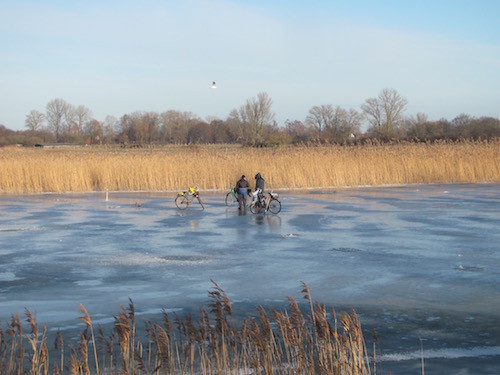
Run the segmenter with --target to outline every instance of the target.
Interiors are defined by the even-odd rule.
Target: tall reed
[[[199,184],[200,189],[224,190],[230,188],[242,174],[252,176],[257,172],[262,173],[269,188],[278,189],[429,183],[500,182],[500,139],[489,141],[476,141],[429,143],[369,144],[354,146],[256,148],[213,146],[174,146],[155,149],[106,149],[102,148],[44,149],[0,148],[0,193],[18,193],[112,191],[172,191]]]
[[[99,327],[99,340],[94,339],[90,316],[81,304],[80,309],[85,327],[78,343],[70,343],[70,358],[68,363],[63,363],[63,342],[61,334],[57,334],[55,351],[61,351],[61,356],[50,357],[46,344],[46,326],[39,340],[36,319],[29,311],[25,311],[32,335],[23,336],[19,315],[14,315],[11,323],[7,324],[7,331],[10,337],[6,337],[0,325],[0,373],[5,374],[66,374],[236,374],[371,374],[370,364],[359,319],[354,310],[349,313],[342,311],[339,327],[335,310],[328,313],[325,306],[311,300],[309,289],[303,284],[305,298],[310,301],[305,314],[293,298],[289,298],[290,308],[283,311],[267,310],[263,307],[258,307],[258,317],[249,317],[239,324],[235,323],[231,301],[224,291],[217,283],[213,282],[213,288],[209,293],[208,311],[202,308],[196,321],[190,315],[182,318],[174,314],[173,319],[164,311],[161,322],[147,322],[142,343],[136,336],[134,305],[131,300],[128,309],[120,305],[121,310],[115,317],[114,328],[108,339]],[[89,341],[95,348],[96,342],[99,350],[89,355],[88,345]],[[20,349],[27,338],[31,346],[25,351]],[[93,356],[95,361],[89,360]]]

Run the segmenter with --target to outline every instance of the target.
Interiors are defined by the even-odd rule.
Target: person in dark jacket
[[[265,181],[263,177],[262,177],[260,173],[257,173],[255,176],[256,183],[255,187],[255,191],[256,190],[260,189],[261,190],[259,194],[258,195],[259,201],[260,199],[261,203],[264,197],[264,189]]]
[[[257,173],[255,176],[256,183],[255,190],[260,189],[262,190],[262,194],[264,191],[264,185],[265,181],[262,177],[260,173]]]
[[[248,188],[249,190],[250,185],[246,179],[245,175],[242,175],[240,180],[238,180],[236,184],[234,189],[237,195],[238,201],[239,206],[238,209],[244,208],[245,206],[245,197],[248,193]]]

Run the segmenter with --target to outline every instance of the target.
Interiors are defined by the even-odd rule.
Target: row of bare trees
[[[44,113],[33,109],[26,117],[25,125],[28,130],[21,135],[26,136],[24,143],[43,142],[64,142],[86,144],[186,144],[209,143],[239,143],[252,146],[261,146],[304,143],[342,143],[356,142],[363,138],[376,138],[382,141],[408,139],[427,141],[439,139],[482,138],[500,137],[500,120],[488,117],[474,118],[467,115],[460,115],[451,121],[443,119],[430,122],[425,114],[419,113],[415,116],[404,116],[409,102],[395,90],[386,88],[381,91],[377,97],[367,99],[360,107],[361,112],[354,109],[347,109],[329,104],[314,106],[310,108],[304,121],[288,120],[279,126],[275,120],[275,115],[272,109],[272,100],[267,93],[263,92],[248,100],[238,108],[233,109],[225,120],[218,119],[202,120],[193,113],[170,110],[161,113],[155,112],[135,112],[124,115],[118,119],[109,115],[102,121],[95,119],[90,109],[84,106],[74,106],[61,99],[51,100],[46,106]],[[365,122],[368,126],[367,131],[362,135],[360,129]],[[15,139],[19,141],[19,133]],[[2,133],[0,124],[0,139]]]

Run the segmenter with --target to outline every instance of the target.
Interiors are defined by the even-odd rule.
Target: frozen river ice
[[[340,310],[355,308],[366,331],[366,340],[371,343],[370,329],[377,330],[383,372],[420,374],[420,338],[423,344],[426,374],[499,374],[500,367],[500,184],[467,185],[432,185],[297,192],[281,191],[283,209],[280,214],[254,215],[226,207],[223,193],[201,193],[206,209],[196,204],[184,211],[175,208],[173,193],[110,193],[106,202],[104,193],[20,196],[0,194],[0,323],[8,321],[13,312],[36,311],[39,323],[48,323],[49,329],[70,329],[78,325],[78,302],[85,306],[95,323],[110,323],[120,304],[127,305],[129,297],[133,300],[137,314],[149,319],[165,309],[191,312],[205,305],[212,278],[228,293],[235,307],[243,313],[253,314],[255,306],[285,306],[287,295],[301,300],[301,280],[308,285],[314,299]]]

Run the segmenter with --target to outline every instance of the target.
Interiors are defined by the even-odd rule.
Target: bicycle
[[[204,206],[199,196],[199,193],[198,186],[194,187],[196,188],[190,187],[189,187],[188,191],[183,191],[179,192],[175,199],[175,203],[177,207],[181,210],[185,210],[190,205],[191,205],[195,197],[197,199],[203,210],[204,210]]]
[[[238,197],[237,193],[233,187],[231,190],[231,191],[226,194],[225,201],[226,206],[232,206],[236,204],[238,204]],[[245,202],[244,201],[246,207],[246,195],[244,198]],[[249,194],[250,192],[250,187],[248,193]]]
[[[238,200],[237,195],[233,187],[231,190],[231,191],[226,194],[225,201],[226,206],[231,206],[238,203]]]
[[[281,210],[281,203],[279,199],[279,195],[276,193],[269,192],[267,197],[259,197],[261,190],[259,189],[253,193],[252,201],[250,205],[250,210],[253,214],[265,212],[269,211],[274,214],[278,214]]]

